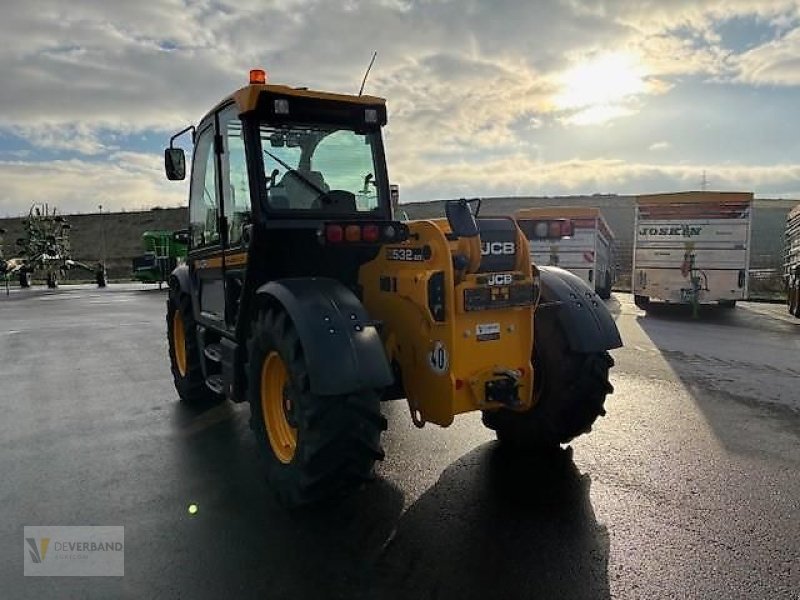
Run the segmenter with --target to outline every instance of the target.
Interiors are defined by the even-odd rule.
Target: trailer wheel
[[[19,284],[21,288],[29,288],[31,285],[31,281],[32,279],[30,271],[21,270],[19,274]]]
[[[275,309],[263,310],[254,322],[247,348],[247,396],[251,409],[250,424],[267,465],[267,480],[282,504],[292,507],[314,504],[334,499],[371,478],[374,461],[384,459],[379,437],[387,424],[380,411],[379,394],[374,389],[338,396],[319,396],[310,392],[308,373],[302,346],[293,324],[285,312]]]
[[[607,270],[605,273],[604,286],[598,291],[598,295],[601,299],[606,300],[611,299],[612,289],[612,284],[611,275]]]
[[[526,412],[517,412],[505,409],[483,412],[483,423],[489,428],[495,430],[499,441],[513,447],[527,449],[554,449],[560,444],[567,443],[577,436],[589,432],[598,417],[605,415],[604,403],[607,395],[614,391],[609,381],[609,371],[615,362],[608,352],[584,354],[574,352],[569,349],[565,335],[555,319],[536,315],[534,326],[534,406]]]
[[[647,311],[650,305],[650,299],[648,296],[638,295],[634,295],[634,302],[637,307],[642,310]]]
[[[213,391],[206,385],[201,361],[203,360],[196,334],[197,328],[192,309],[190,296],[179,292],[173,294],[172,290],[169,297],[167,314],[168,350],[174,383],[182,402],[188,405],[219,402],[224,398]]]

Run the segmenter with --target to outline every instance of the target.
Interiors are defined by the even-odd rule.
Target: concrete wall
[[[135,212],[75,215],[67,217],[71,225],[72,254],[74,259],[86,262],[96,262],[103,256],[102,231],[106,233],[106,256],[111,278],[129,278],[131,259],[142,252],[140,236],[144,230],[161,229],[173,230],[185,227],[188,221],[187,208],[174,208]],[[621,285],[629,281],[632,258],[632,252],[635,196],[595,195],[589,196],[492,198],[483,201],[483,214],[510,214],[519,208],[537,206],[594,206],[599,207],[616,235],[617,252],[621,273]],[[756,269],[778,269],[782,266],[785,219],[789,210],[798,203],[794,200],[756,199],[754,210],[751,268]],[[406,212],[411,219],[444,216],[444,200],[401,205],[400,210]],[[0,219],[0,226],[9,230],[5,238],[5,257],[13,256],[15,239],[22,236],[22,219],[12,219]]]

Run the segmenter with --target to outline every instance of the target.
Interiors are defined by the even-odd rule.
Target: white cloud
[[[737,79],[742,82],[763,85],[800,86],[800,26],[790,31],[781,37],[751,49],[736,59],[736,65],[739,71]]]
[[[659,141],[650,145],[648,149],[651,151],[659,151],[668,149],[672,146],[669,142],[663,141]]]
[[[167,182],[164,176],[160,157],[154,155],[126,152],[112,154],[108,161],[95,162],[72,160],[39,162],[18,160],[14,161],[0,161],[0,216],[16,216],[27,212],[32,203],[45,202],[58,206],[62,212],[94,212],[101,203],[104,208],[112,211],[129,210],[159,206],[163,207],[185,205],[187,200],[187,189],[184,182]]]
[[[753,191],[760,196],[800,196],[800,165],[790,164],[763,166],[724,164],[708,164],[698,165],[634,163],[612,159],[575,160],[552,162],[541,162],[525,153],[494,160],[488,160],[478,165],[465,163],[441,165],[428,164],[424,170],[412,164],[404,164],[400,169],[404,175],[393,178],[401,187],[401,198],[405,201],[471,196],[544,195],[607,193],[643,193],[697,188],[704,174],[713,179],[714,189]]]
[[[12,126],[7,129],[17,136],[25,139],[32,145],[38,148],[53,150],[64,150],[86,155],[97,155],[108,149],[101,141],[98,130],[85,123],[55,123],[41,122],[42,123]]]
[[[592,191],[594,184],[614,192],[613,184],[665,182],[678,185],[689,167],[653,167],[586,160],[544,164],[529,158],[547,151],[535,146],[536,137],[549,127],[562,127],[565,139],[574,125],[610,122],[646,109],[651,98],[672,91],[686,75],[726,81],[737,74],[742,83],[798,83],[798,33],[789,29],[799,16],[797,0],[679,0],[641,3],[635,0],[544,0],[533,5],[526,2],[392,0],[333,2],[321,0],[224,0],[123,2],[76,0],[66,5],[60,0],[4,1],[0,55],[0,130],[24,137],[33,147],[92,156],[94,160],[0,162],[0,212],[22,210],[35,199],[47,197],[70,210],[87,210],[98,204],[133,207],[184,202],[185,194],[163,180],[159,156],[119,153],[114,138],[122,134],[157,132],[164,135],[198,119],[211,105],[243,83],[249,67],[265,66],[272,81],[355,93],[373,48],[380,53],[365,91],[388,97],[390,116],[388,135],[391,173],[418,199],[452,193],[467,186],[512,192],[532,185],[560,190]],[[629,91],[609,99],[558,106],[564,72],[594,56],[627,56],[634,62],[606,87],[606,95],[627,82]],[[784,37],[736,57],[720,47],[715,24],[737,15],[750,15],[781,28]],[[788,176],[783,167],[774,172],[781,186]],[[669,132],[654,131],[652,140]],[[594,171],[598,163],[608,172]]]

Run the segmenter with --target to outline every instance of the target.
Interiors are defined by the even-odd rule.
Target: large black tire
[[[789,288],[788,295],[788,307],[790,315],[800,318],[800,283],[798,283]]]
[[[23,270],[19,272],[19,284],[21,288],[29,288],[31,285],[31,272]]]
[[[614,392],[609,380],[609,371],[615,362],[608,352],[584,354],[571,351],[561,327],[551,314],[537,313],[534,326],[535,341],[533,358],[534,368],[534,406],[526,412],[517,412],[505,409],[483,412],[483,423],[496,432],[499,441],[512,447],[547,450],[569,442],[577,436],[589,432],[597,418],[605,414],[604,404],[607,394]]]
[[[106,287],[107,283],[107,273],[105,268],[101,267],[96,270],[95,274],[95,278],[98,288],[102,288]]]
[[[182,402],[191,405],[219,402],[224,398],[213,391],[206,385],[201,361],[203,360],[197,337],[197,326],[192,309],[191,298],[185,293],[170,291],[167,314],[168,351],[174,384]]]
[[[607,300],[611,298],[612,291],[612,287],[611,274],[606,271],[604,285],[601,289],[597,291],[599,297],[604,300]]]
[[[634,302],[636,306],[642,310],[648,311],[650,305],[650,299],[648,296],[638,295],[634,295]]]
[[[795,287],[795,309],[793,313],[795,317],[800,318],[800,282]]]
[[[732,309],[736,307],[736,300],[720,300],[718,303],[719,307],[727,309]]]
[[[58,288],[58,280],[56,272],[48,272],[46,280],[46,284],[48,288],[53,289]]]
[[[261,452],[265,456],[267,480],[281,503],[288,507],[305,506],[333,500],[372,478],[374,462],[385,457],[380,445],[380,434],[388,425],[380,410],[380,396],[376,390],[367,390],[339,396],[317,396],[310,391],[308,373],[302,346],[295,328],[287,314],[280,309],[264,309],[254,322],[248,342],[246,367],[247,383],[246,393],[251,409],[251,425]],[[283,415],[294,430],[294,448],[289,452],[286,446],[274,449],[267,427],[275,427],[274,419],[268,425],[269,406],[262,396],[262,386],[269,387],[269,376],[264,376],[268,357],[278,355],[285,374],[285,383],[281,385]]]

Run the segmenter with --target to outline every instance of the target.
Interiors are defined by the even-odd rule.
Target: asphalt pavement
[[[141,286],[112,285],[103,290],[88,286],[19,290],[0,298],[0,594],[4,598],[458,598],[593,598],[800,598],[800,321],[785,316],[782,305],[741,303],[734,309],[704,310],[697,320],[681,308],[640,312],[627,294],[617,294],[609,301],[626,345],[616,352],[607,414],[593,429],[558,454],[544,458],[514,456],[500,449],[477,415],[463,415],[449,428],[414,428],[404,402],[387,403],[386,459],[377,469],[377,479],[334,508],[289,513],[275,503],[261,473],[247,406],[229,404],[190,410],[179,403],[169,374],[164,323],[165,293]],[[125,529],[125,577],[23,577],[24,525],[123,525]]]

